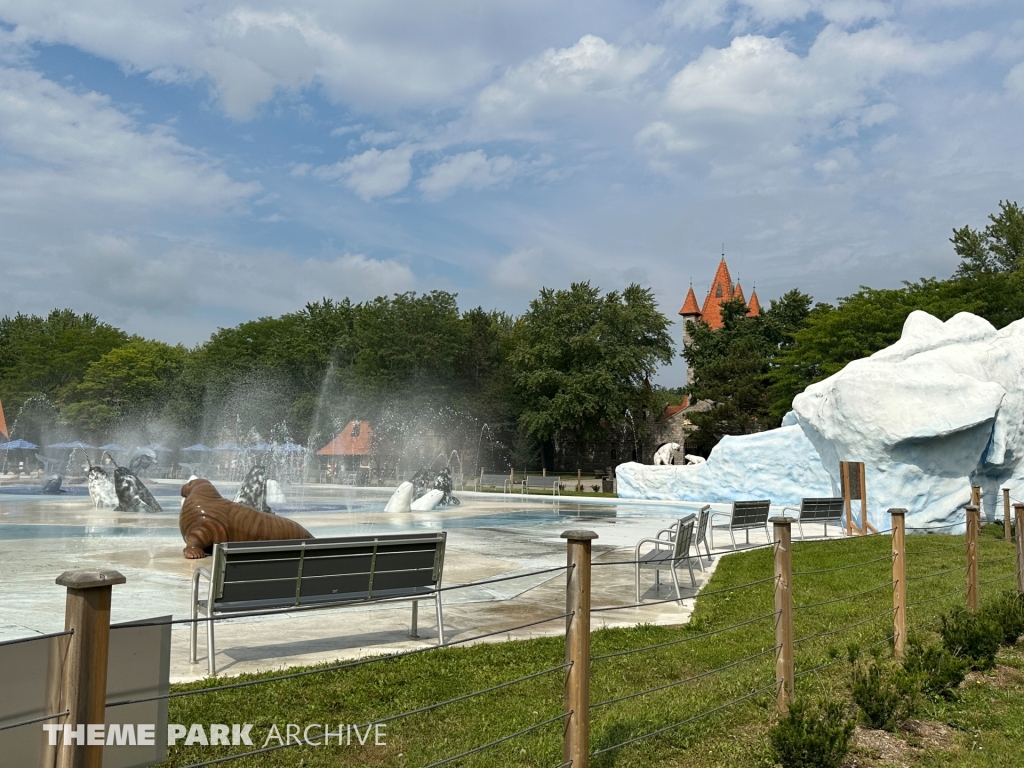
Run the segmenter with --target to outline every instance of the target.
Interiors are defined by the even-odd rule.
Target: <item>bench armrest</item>
[[[637,542],[635,549],[635,559],[639,560],[640,554],[641,546],[646,543],[654,544],[656,549],[671,549],[675,546],[674,542],[667,541],[662,539],[654,538],[644,538]]]
[[[200,567],[193,570],[192,581],[193,585],[198,585],[199,579],[201,577],[205,577],[209,582],[212,578],[210,571],[204,567]]]
[[[801,517],[802,510],[800,508],[787,506],[782,508],[780,515],[787,511],[792,511],[798,513],[797,516],[798,518]]]
[[[732,512],[718,512],[712,511],[709,516],[708,520],[709,524],[713,524],[714,518],[717,517],[727,517],[731,524],[732,516]]]

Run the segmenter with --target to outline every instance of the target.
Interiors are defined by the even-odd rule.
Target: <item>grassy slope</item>
[[[558,638],[450,648],[282,682],[171,700],[171,723],[253,723],[258,747],[272,723],[342,723],[363,723],[471,692],[563,663],[563,640]],[[592,663],[591,700],[593,704],[688,677],[767,650],[764,655],[701,679],[592,711],[591,746],[592,752],[692,717],[770,683],[774,678],[773,617],[713,636]],[[340,766],[371,765],[424,766],[561,713],[562,674],[555,672],[502,690],[389,723],[386,747],[297,747],[228,763],[232,766]],[[591,760],[593,766],[735,766],[771,765],[765,737],[774,716],[774,694],[772,690],[699,720]],[[794,545],[794,599],[797,606],[829,600],[883,585],[891,579],[888,536],[851,540],[801,543]],[[683,627],[640,627],[593,632],[593,656],[677,640],[773,612],[772,584],[765,584],[699,599],[691,623]],[[913,602],[958,589],[954,595],[909,610],[911,627],[921,627],[963,601],[963,570],[918,582],[915,577],[963,564],[963,536],[917,536],[909,538],[909,600]],[[998,695],[1000,716],[986,717],[985,693],[970,690],[960,702],[935,711],[936,717],[979,733],[989,759],[994,752],[1019,755],[1024,740],[1024,703],[1012,692]],[[561,728],[556,723],[458,762],[465,766],[558,766],[561,762]],[[796,611],[796,638],[835,630],[885,611],[891,604],[891,589],[885,587],[860,597]],[[892,625],[889,614],[849,630],[800,642],[795,655],[798,675],[844,655],[847,643],[874,644],[887,654]],[[706,590],[715,591],[771,576],[771,550],[764,549],[724,557]],[[797,678],[797,696],[845,690],[846,662],[837,662]],[[1013,561],[985,562],[1011,553],[1011,547],[986,530],[981,547],[981,581],[1012,572]],[[178,746],[165,765],[181,766],[237,752],[245,748]],[[953,758],[929,755],[927,765],[1011,765],[1007,762],[963,762],[965,753]],[[878,559],[875,563],[827,574],[798,574]],[[1014,582],[1006,580],[982,587],[982,600]],[[198,688],[217,681],[175,687],[175,691]],[[594,583],[599,590],[603,568],[595,568]]]

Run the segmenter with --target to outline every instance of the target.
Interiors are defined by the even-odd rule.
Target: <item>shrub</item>
[[[969,666],[966,660],[953,656],[945,647],[938,645],[925,647],[919,638],[909,637],[906,646],[903,667],[907,674],[915,678],[922,693],[933,698],[953,698],[955,691],[964,678]]]
[[[1007,646],[1013,646],[1024,632],[1024,598],[1014,591],[1005,591],[996,598],[984,604],[980,610],[981,614],[991,620],[1001,628],[1001,644]]]
[[[941,617],[942,626],[940,631],[945,647],[953,655],[967,660],[973,669],[990,669],[995,664],[995,657],[1003,637],[1002,627],[989,616],[980,612],[974,612],[960,609]]]
[[[853,721],[848,717],[845,706],[840,701],[829,701],[811,707],[803,701],[798,700],[791,704],[787,715],[780,719],[770,732],[771,744],[779,763],[785,768],[839,768],[847,754],[854,727]]]
[[[917,691],[915,678],[899,666],[880,663],[876,658],[866,662],[854,664],[852,670],[851,690],[853,699],[859,708],[867,724],[876,729],[894,730],[897,724],[908,717],[913,713]]]

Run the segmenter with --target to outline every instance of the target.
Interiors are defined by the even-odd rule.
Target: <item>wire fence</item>
[[[716,558],[772,548],[773,559],[749,558],[746,569],[761,569],[762,577],[717,589],[697,591],[678,597],[590,607],[585,613],[567,597],[565,612],[453,640],[442,646],[428,646],[302,670],[111,702],[109,708],[214,694],[330,674],[430,654],[558,621],[566,621],[566,661],[395,713],[368,719],[356,729],[367,729],[412,718],[525,686],[530,690],[544,690],[543,678],[564,674],[567,692],[582,673],[601,698],[578,709],[547,694],[534,702],[536,721],[421,767],[433,768],[458,762],[517,739],[549,744],[543,729],[558,722],[568,745],[583,714],[601,717],[597,750],[580,753],[594,758],[683,727],[775,690],[780,702],[793,698],[795,680],[827,671],[844,661],[833,645],[841,637],[867,650],[888,643],[896,649],[906,631],[929,629],[942,621],[933,614],[947,602],[957,608],[982,589],[1017,577],[1017,555],[1003,539],[972,540],[977,531],[940,533],[966,524],[960,521],[927,528],[907,527],[908,532],[927,530],[932,536],[952,536],[952,543],[918,549],[918,536],[908,536],[900,553],[891,529],[856,536],[796,543],[798,557],[824,546],[837,554],[852,542],[890,538],[892,551],[877,555],[879,545],[865,545],[858,560],[853,548],[807,566],[829,566],[792,569],[792,548],[775,541],[716,552]],[[589,638],[591,615],[688,601],[708,607],[701,621],[717,609],[732,619],[725,626],[660,630],[676,636],[637,644],[636,634],[619,633],[615,642],[627,641],[629,647],[575,656],[569,634],[584,630]],[[635,566],[647,563],[636,559],[591,561],[588,541],[587,562],[573,561],[571,540],[569,564],[442,587],[421,598],[521,579],[564,576],[569,587],[601,566]],[[630,705],[632,701],[690,687],[701,694],[688,697],[674,694],[661,722],[642,733],[621,734],[620,706],[649,708],[649,702]],[[192,624],[315,610],[319,605],[134,623],[134,627]],[[305,742],[295,740],[191,763],[181,768],[202,768],[295,748]],[[639,669],[630,657],[673,650],[688,644],[695,645],[669,665],[646,664],[646,675],[620,675],[622,669]],[[0,731],[70,716],[69,710],[1,726]],[[743,692],[721,703],[706,700],[719,690],[738,691]],[[890,592],[892,604],[878,612],[877,601],[863,599]],[[964,553],[964,563],[948,568],[948,555],[956,549]],[[739,616],[724,609],[731,605],[745,606]],[[794,616],[798,617],[803,635],[793,633]],[[339,737],[324,727],[318,738]],[[898,601],[901,588],[911,593],[903,604]],[[900,627],[909,610],[914,621]],[[553,706],[564,711],[547,716]],[[683,566],[683,559],[666,567]],[[569,759],[558,768],[574,765]]]

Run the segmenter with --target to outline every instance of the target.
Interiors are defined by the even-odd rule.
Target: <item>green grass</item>
[[[561,637],[432,650],[418,655],[257,686],[170,700],[171,723],[254,723],[254,740],[259,747],[272,723],[320,723],[364,723],[469,693],[563,663],[564,646]],[[774,616],[712,636],[592,662],[591,705],[687,678],[765,651],[762,655],[699,680],[592,710],[591,751],[596,751],[693,717],[774,681]],[[890,540],[885,535],[860,539],[796,543],[793,549],[795,637],[806,638],[796,648],[797,696],[815,696],[827,690],[846,695],[846,647],[851,642],[887,655],[893,619],[887,614],[835,635],[820,636],[883,612],[892,604],[889,586],[850,600],[800,608],[884,585],[891,579]],[[296,747],[227,763],[232,766],[425,766],[562,713],[563,675],[558,671],[491,693],[387,724],[387,747]],[[770,690],[706,717],[591,760],[595,768],[659,765],[693,767],[771,765],[766,732],[774,720],[774,691]],[[951,756],[925,754],[926,766],[1008,765],[1012,762],[981,762],[994,754],[1019,755],[1024,745],[1024,703],[1016,692],[993,694],[983,685],[968,689],[960,701],[936,707],[935,716],[979,740],[984,758],[967,751]],[[679,627],[641,626],[592,633],[592,656],[681,640],[774,612],[772,583],[699,598],[690,624]],[[942,612],[965,603],[963,570],[921,581],[917,577],[965,563],[963,536],[908,536],[908,601],[925,600],[956,588],[956,594],[909,609],[910,626],[926,633]],[[460,766],[558,766],[561,762],[561,726],[556,723],[459,761]],[[772,576],[772,552],[765,548],[724,557],[705,591],[712,592]],[[1013,571],[1013,560],[988,563],[1013,551],[987,528],[979,545],[982,582]],[[251,748],[182,746],[172,748],[166,766],[182,766]],[[270,676],[251,675],[172,687],[177,691]],[[1014,583],[1006,580],[981,588],[982,600]],[[859,567],[822,574],[800,573],[877,560]],[[603,568],[594,568],[595,589],[600,589]],[[954,545],[937,553],[924,551]]]

